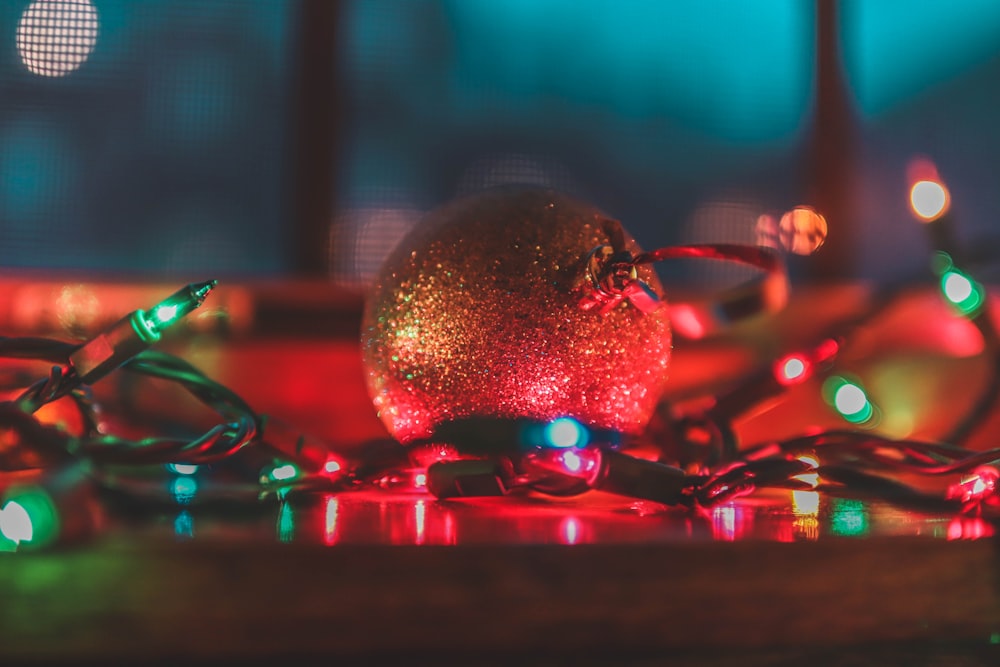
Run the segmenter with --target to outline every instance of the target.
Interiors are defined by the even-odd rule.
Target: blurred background
[[[830,226],[827,247],[813,259],[791,262],[799,279],[896,278],[924,265],[928,247],[907,209],[907,166],[916,155],[932,159],[950,188],[959,236],[966,241],[988,234],[1000,201],[995,175],[1000,149],[1000,4],[992,0],[675,0],[299,0],[8,0],[0,5],[0,271],[35,269],[119,278],[242,279],[323,278],[352,291],[363,287],[399,238],[429,209],[461,194],[503,183],[534,183],[566,190],[617,216],[645,247],[686,242],[754,242],[758,217],[808,203],[825,214]]]

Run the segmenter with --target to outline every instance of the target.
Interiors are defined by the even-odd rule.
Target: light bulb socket
[[[592,488],[610,493],[667,504],[677,504],[682,500],[683,492],[687,485],[686,474],[681,469],[658,462],[641,459],[613,451],[602,451],[601,473]]]
[[[498,458],[436,462],[427,468],[426,489],[439,499],[462,497],[485,497],[506,495],[510,487],[513,474],[512,466],[508,458]]]
[[[141,320],[141,311],[136,311],[126,316],[104,331],[84,344],[70,355],[69,360],[82,384],[91,384],[97,381],[149,347],[151,343]]]

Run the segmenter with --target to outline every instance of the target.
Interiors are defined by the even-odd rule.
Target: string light
[[[985,291],[980,284],[956,268],[951,268],[942,274],[940,282],[942,292],[946,299],[964,315],[968,316],[976,314],[984,303]]]
[[[864,389],[856,382],[840,376],[831,376],[824,384],[824,393],[829,404],[847,421],[853,424],[864,424],[873,418],[875,410]]]
[[[84,460],[99,464],[126,463],[137,465],[170,463],[195,465],[222,459],[251,442],[259,431],[261,420],[243,400],[229,389],[215,382],[183,360],[149,349],[167,329],[199,306],[215,286],[215,280],[185,286],[151,309],[134,311],[82,344],[35,338],[23,339],[0,338],[0,356],[44,360],[53,364],[49,376],[35,382],[13,401],[0,402],[0,421],[19,434],[26,447],[0,454],[0,469],[17,469]],[[221,415],[224,420],[195,439],[155,437],[135,443],[104,433],[86,388],[122,366],[129,371],[174,382]],[[83,422],[84,434],[74,435],[46,426],[32,415],[47,405],[66,396],[76,405]],[[164,306],[177,308],[168,321],[151,321],[149,314]]]
[[[200,465],[223,461],[250,442],[268,455],[253,461],[270,461],[257,480],[263,490],[279,499],[276,530],[280,541],[294,540],[295,516],[289,493],[324,492],[323,531],[326,544],[338,541],[338,493],[358,487],[432,494],[441,499],[505,495],[517,489],[564,497],[594,490],[671,505],[711,508],[720,539],[734,539],[741,529],[741,509],[731,500],[767,487],[787,490],[799,534],[810,539],[818,535],[821,501],[828,495],[861,493],[906,506],[996,517],[999,451],[977,452],[946,443],[893,440],[871,433],[880,413],[860,381],[845,374],[831,374],[822,384],[823,399],[857,429],[819,433],[738,448],[731,421],[791,387],[831,373],[842,343],[836,335],[761,365],[743,385],[714,397],[713,406],[702,413],[664,410],[661,417],[671,435],[651,442],[658,451],[648,459],[630,455],[636,438],[565,415],[550,419],[468,417],[437,424],[426,440],[412,440],[409,446],[439,453],[427,469],[395,457],[368,456],[364,448],[350,461],[300,438],[281,443],[243,400],[181,360],[149,350],[169,327],[198,307],[216,284],[213,280],[186,286],[150,309],[135,311],[82,345],[35,339],[0,339],[0,355],[43,359],[62,365],[0,408],[2,422],[51,457],[35,465],[57,469],[81,460],[94,468],[102,484],[114,483],[98,473],[106,463],[154,464],[172,474],[165,483],[177,505],[198,503]],[[93,416],[84,389],[119,368],[176,381],[224,417],[223,422],[195,440],[155,438],[133,443],[100,434],[93,419],[85,420],[84,435],[72,436],[40,423],[33,413],[60,397],[72,397],[83,414]],[[673,257],[735,258],[763,269],[765,277],[779,274],[773,254],[735,246],[685,246],[629,256],[602,253],[592,279],[624,309],[634,305],[636,318],[657,310],[639,291],[629,292],[634,266]],[[49,544],[73,524],[63,494],[41,487],[7,495],[0,510],[0,535],[15,547]],[[949,253],[935,259],[943,296],[981,326],[986,305],[984,288],[956,267]],[[869,528],[863,505],[831,503],[831,532],[843,535],[865,534]],[[926,492],[902,480],[909,474],[962,476],[945,494]],[[416,500],[413,519],[418,544],[426,540],[427,504]],[[582,526],[573,516],[559,525],[562,541],[580,542]],[[178,538],[193,535],[193,521],[186,507],[173,522]],[[703,452],[680,465],[674,447],[702,448]],[[28,464],[4,451],[0,461],[8,470]],[[948,533],[984,532],[960,523]],[[933,224],[938,225],[948,206],[944,206]],[[707,435],[703,442],[695,437],[699,429]]]
[[[775,376],[779,383],[785,386],[789,386],[801,383],[808,379],[811,373],[811,362],[801,354],[794,354],[783,358],[775,363]]]
[[[19,502],[15,500],[9,500],[0,511],[0,534],[17,545],[23,542],[31,542],[34,537],[34,523],[27,509]]]
[[[781,244],[787,251],[800,255],[810,255],[821,247],[825,241],[828,233],[828,226],[825,217],[811,207],[805,206],[799,206],[783,214],[778,224],[778,233]]]
[[[566,417],[553,420],[545,426],[544,436],[547,445],[553,447],[560,448],[583,447],[587,445],[588,439],[587,431],[579,422],[574,419]]]
[[[102,333],[73,351],[68,357],[80,384],[92,384],[130,360],[159,340],[165,330],[200,306],[217,284],[213,279],[202,283],[187,285],[168,297],[148,311],[136,310]]]
[[[936,220],[946,212],[949,204],[949,193],[942,183],[930,180],[921,180],[913,184],[910,194],[910,203],[915,214],[922,220],[926,222],[931,222]]]
[[[0,512],[0,532],[20,548],[25,547],[39,549],[53,544],[58,538],[61,528],[60,514],[55,501],[49,493],[40,487],[31,486],[9,492]]]
[[[274,466],[269,473],[270,479],[276,481],[285,481],[294,479],[299,476],[299,470],[295,465],[288,463]]]

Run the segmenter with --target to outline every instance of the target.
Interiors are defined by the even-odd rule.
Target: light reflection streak
[[[424,500],[418,500],[414,505],[415,527],[415,544],[420,545],[425,543],[426,533],[426,508]]]
[[[339,500],[336,496],[331,495],[326,498],[324,517],[324,544],[331,546],[337,543],[339,538],[338,533]]]
[[[792,511],[795,516],[793,527],[796,536],[808,540],[816,540],[819,536],[819,523],[818,518],[820,499],[819,493],[815,491],[795,490],[791,492]]]
[[[568,545],[574,545],[579,542],[581,533],[581,525],[578,517],[570,516],[563,519],[560,524],[560,538],[562,543]]]
[[[979,517],[955,517],[948,525],[946,538],[950,541],[962,539],[967,540],[973,540],[991,537],[994,535],[994,529],[992,525]]]
[[[716,506],[712,512],[712,530],[714,539],[722,541],[736,541],[742,539],[746,534],[752,516],[743,507],[733,504]]]

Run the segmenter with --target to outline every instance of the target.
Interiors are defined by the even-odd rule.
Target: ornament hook
[[[634,256],[627,250],[616,251],[611,245],[599,245],[591,250],[586,257],[586,283],[580,305],[585,310],[597,309],[602,314],[609,312],[625,300],[645,314],[651,313],[661,307],[663,303],[659,296],[643,281],[639,279]]]

